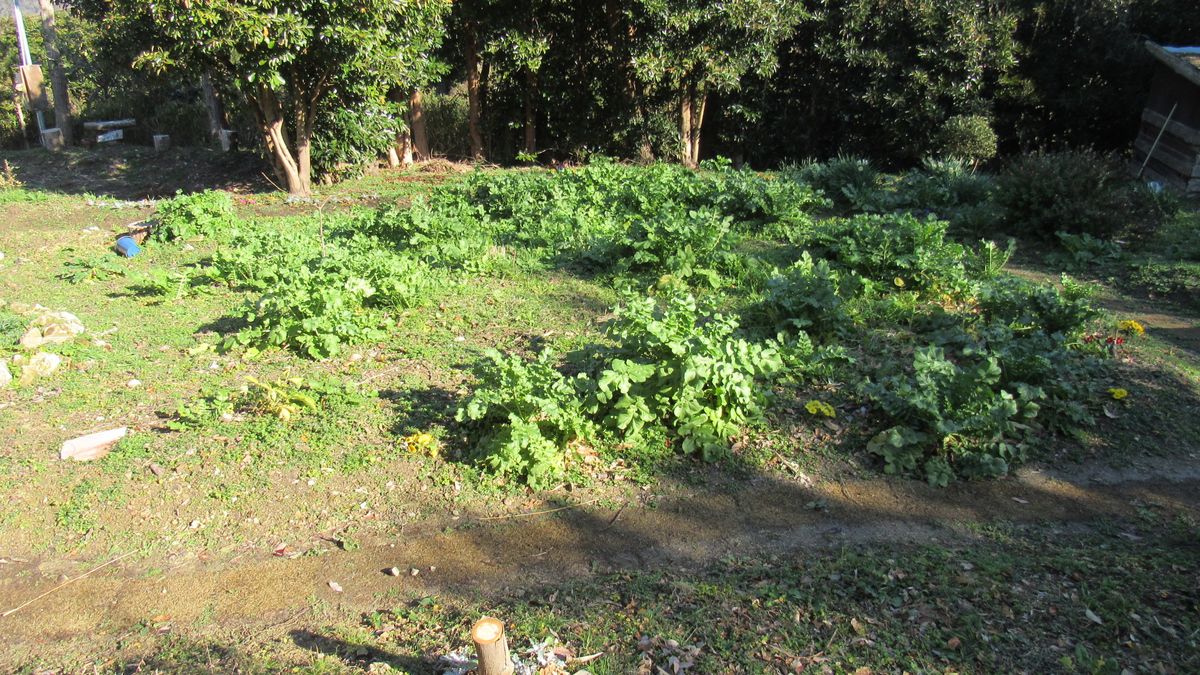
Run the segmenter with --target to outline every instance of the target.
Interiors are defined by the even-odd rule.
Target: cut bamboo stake
[[[1173,106],[1168,115],[1154,142],[1147,152],[1145,159],[1138,172],[1136,177],[1140,179],[1145,171],[1150,160],[1153,154],[1157,148],[1160,142],[1162,137],[1171,123],[1173,116],[1177,108],[1177,101]]]
[[[138,551],[131,551],[123,555],[113,559],[78,576],[67,580],[61,583],[47,591],[1,614],[0,617],[6,617],[43,598],[74,582],[86,577],[104,568],[128,557]]]
[[[471,631],[471,637],[477,649],[479,666],[477,671],[479,675],[512,675],[514,668],[509,653],[503,622],[495,618],[485,616],[475,623]]]

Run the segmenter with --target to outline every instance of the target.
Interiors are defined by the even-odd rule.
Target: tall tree
[[[713,92],[737,90],[748,73],[769,75],[777,66],[776,49],[789,36],[804,13],[802,0],[729,0],[722,2],[707,0],[638,0],[631,12],[641,25],[637,31],[634,62],[640,79],[649,85],[672,88],[677,96],[681,162],[694,167],[700,158],[700,141],[709,95]]]
[[[308,195],[311,190],[311,143],[322,104],[348,90],[368,91],[380,99],[426,61],[440,32],[428,30],[430,25],[439,26],[451,0],[210,0],[202,3],[189,0],[93,0],[111,30],[137,26],[146,31],[142,38],[149,43],[134,63],[159,72],[174,69],[213,73],[214,77],[236,85],[250,105],[276,171],[293,195]]]

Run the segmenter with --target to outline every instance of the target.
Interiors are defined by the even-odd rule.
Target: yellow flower
[[[817,400],[810,400],[805,406],[806,409],[810,414],[818,416],[823,416],[831,418],[835,417],[836,413],[835,409],[829,404],[825,402]]]
[[[1139,322],[1135,320],[1126,320],[1120,322],[1118,325],[1118,331],[1131,335],[1142,336],[1145,332],[1144,326]]]
[[[424,454],[435,458],[439,456],[440,452],[438,440],[428,433],[415,433],[408,436],[403,437],[399,440],[406,450],[413,453]]]
[[[1122,388],[1109,388],[1108,392],[1114,400],[1121,400],[1127,397],[1129,393],[1126,389]]]

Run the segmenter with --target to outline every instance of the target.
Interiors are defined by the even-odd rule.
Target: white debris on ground
[[[89,461],[101,458],[107,455],[114,445],[127,435],[128,431],[126,426],[94,433],[72,439],[64,443],[60,450],[60,459],[64,460],[71,459],[77,461]]]
[[[599,658],[602,654],[598,654],[577,658],[569,648],[557,645],[553,638],[549,638],[523,651],[515,651],[512,657],[513,665],[513,675],[589,675],[587,670],[573,670],[567,666],[574,664],[580,666]],[[476,659],[466,650],[458,650],[441,656],[434,665],[434,669],[446,675],[466,675],[474,671],[478,664]]]
[[[477,661],[469,656],[463,651],[456,651],[440,656],[434,667],[445,675],[465,675],[477,666]]]
[[[0,390],[10,385],[13,379],[13,377],[5,359],[0,359]]]
[[[123,209],[149,208],[157,206],[158,200],[148,199],[144,199],[133,201],[109,199],[87,199],[88,206],[118,210]]]
[[[85,331],[83,323],[74,315],[69,312],[61,311],[42,311],[30,324],[20,341],[22,347],[29,350],[37,349],[46,344],[59,344],[67,342]]]
[[[20,376],[17,382],[22,386],[29,386],[41,378],[47,377],[57,370],[62,362],[62,358],[58,355],[46,352],[39,352],[31,357],[24,355],[17,355],[12,357],[11,364],[14,368],[20,368]]]

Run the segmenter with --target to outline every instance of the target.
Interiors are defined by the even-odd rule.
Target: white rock
[[[6,361],[0,359],[0,389],[7,387],[11,383],[13,378],[9,369]]]
[[[84,332],[85,328],[81,321],[74,315],[68,312],[44,312],[35,318],[30,324],[27,330],[20,340],[21,347],[32,350],[46,344],[63,343]]]
[[[20,355],[13,356],[11,364],[21,368],[20,385],[29,386],[42,377],[47,377],[57,370],[62,362],[62,358],[55,354],[44,352],[40,352],[31,357]]]
[[[137,379],[130,379],[127,383],[127,388],[136,388],[141,385],[141,381]]]

